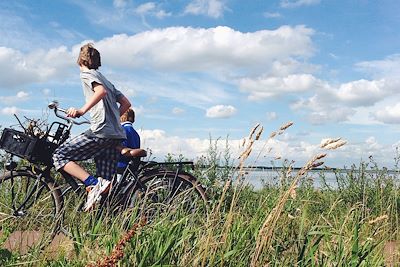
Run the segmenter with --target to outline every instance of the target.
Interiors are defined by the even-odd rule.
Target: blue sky
[[[263,1],[213,0],[136,1],[132,0],[96,1],[63,0],[57,1],[0,1],[0,123],[3,127],[15,124],[13,113],[29,117],[44,117],[46,105],[51,99],[58,99],[63,107],[80,107],[84,101],[76,62],[79,46],[92,41],[102,54],[102,71],[132,102],[137,114],[136,126],[142,137],[142,147],[152,149],[155,158],[161,161],[166,153],[182,154],[193,160],[206,153],[210,139],[228,139],[234,158],[243,149],[239,145],[253,126],[259,123],[264,127],[263,138],[254,145],[255,155],[252,163],[269,165],[272,159],[279,166],[283,159],[295,160],[299,166],[320,151],[319,145],[322,139],[340,137],[347,141],[347,145],[337,151],[329,152],[326,161],[327,165],[335,167],[349,166],[373,155],[380,165],[392,166],[399,140],[400,105],[399,100],[400,74],[399,1],[391,0],[374,1],[290,0]],[[267,141],[269,133],[291,120],[295,124],[277,138]],[[83,127],[75,127],[74,134],[83,131]],[[224,147],[226,142],[221,141],[219,146]]]

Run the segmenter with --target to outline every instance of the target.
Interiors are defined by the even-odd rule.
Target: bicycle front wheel
[[[195,178],[190,174],[183,172],[178,172],[163,170],[156,170],[158,171],[147,172],[140,178],[140,182],[135,187],[132,195],[131,202],[138,203],[141,213],[149,219],[153,219],[158,214],[167,212],[202,213],[206,212],[207,206],[207,200],[205,191]]]
[[[60,190],[55,188],[54,183],[45,181],[29,171],[25,170],[16,170],[18,171],[7,172],[0,177],[0,232],[6,236],[18,231],[25,233],[33,233],[37,236],[43,237],[38,242],[42,243],[50,241],[54,235],[59,224],[59,216],[62,205]]]

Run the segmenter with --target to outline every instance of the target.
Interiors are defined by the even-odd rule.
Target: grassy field
[[[149,222],[141,218],[138,207],[116,214],[103,214],[98,221],[95,212],[78,215],[70,212],[66,218],[72,235],[54,250],[33,248],[23,254],[2,249],[0,253],[0,266],[28,265],[35,266],[395,266],[400,262],[398,253],[400,200],[399,195],[398,174],[389,174],[385,168],[380,168],[372,161],[355,166],[348,173],[336,173],[336,187],[332,188],[322,182],[321,187],[315,188],[306,171],[321,165],[324,154],[313,157],[299,172],[292,172],[290,165],[285,169],[276,173],[275,183],[269,184],[258,190],[243,183],[242,164],[250,153],[252,143],[249,142],[240,158],[239,168],[232,168],[229,153],[219,153],[211,144],[209,153],[199,161],[194,173],[206,187],[209,198],[208,209],[201,209],[188,213],[177,204]],[[0,246],[6,241],[6,233],[1,233]],[[260,135],[253,131],[249,137]],[[325,180],[322,171],[319,179]]]
[[[231,183],[230,179],[222,179],[221,175],[226,175],[228,170],[215,169],[202,172],[203,178],[209,182],[208,191],[211,200],[208,212],[201,210],[187,215],[176,206],[153,221],[145,223],[140,221],[134,209],[116,216],[105,215],[99,220],[93,220],[94,214],[86,214],[75,226],[70,244],[50,253],[33,249],[24,255],[1,250],[0,261],[2,266],[21,264],[27,264],[35,266],[84,266],[88,264],[99,266],[109,256],[113,257],[119,266],[384,266],[385,262],[398,260],[385,256],[385,247],[395,244],[398,240],[399,190],[397,183],[398,178],[370,163],[354,167],[350,173],[336,175],[338,187],[334,189],[324,186],[317,189],[312,187],[306,175],[300,178],[294,190],[291,185],[297,176],[292,176],[287,172],[277,173],[277,183],[273,186],[268,186],[256,191],[251,187],[243,185],[239,182]],[[376,171],[366,172],[372,169]]]

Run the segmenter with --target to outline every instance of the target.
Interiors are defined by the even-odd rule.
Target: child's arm
[[[95,82],[92,83],[94,93],[90,99],[85,104],[82,108],[78,109],[72,108],[68,109],[67,113],[68,117],[72,117],[73,118],[78,117],[83,115],[101,100],[107,93],[107,92],[103,85]]]

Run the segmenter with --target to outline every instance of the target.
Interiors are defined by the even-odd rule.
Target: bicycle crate
[[[39,163],[50,164],[52,161],[52,154],[57,146],[57,145],[47,141],[46,138],[41,138],[30,136],[22,132],[9,128],[4,128],[0,141],[0,148],[11,154],[28,160],[33,163]]]

